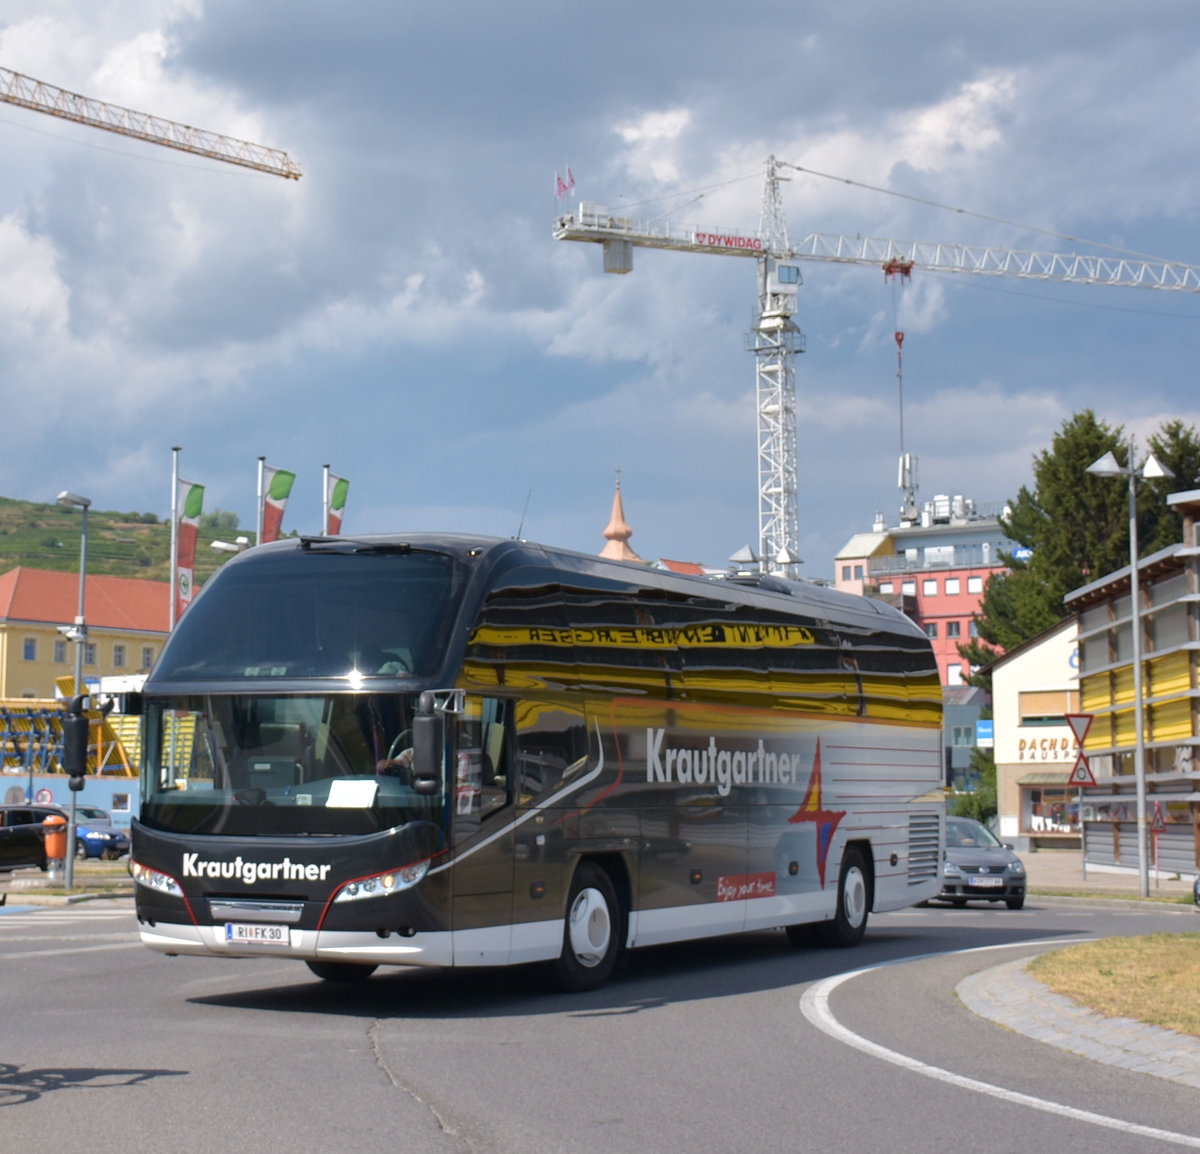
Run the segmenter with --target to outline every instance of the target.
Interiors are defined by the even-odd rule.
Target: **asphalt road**
[[[299,963],[161,957],[137,945],[129,902],[0,912],[0,1150],[255,1151],[560,1152],[856,1151],[1125,1152],[1200,1148],[1200,1095],[1183,1085],[1091,1062],[976,1017],[954,994],[966,974],[1082,937],[1197,929],[1198,913],[1186,907],[1032,898],[1024,910],[927,908],[874,917],[865,944],[853,951],[794,951],[779,932],[638,952],[605,990],[579,995],[544,993],[540,971],[380,971],[369,983],[349,988],[320,983]]]

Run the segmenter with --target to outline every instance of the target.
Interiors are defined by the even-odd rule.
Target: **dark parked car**
[[[47,816],[56,815],[66,821],[69,815],[67,807],[47,804],[14,804],[0,806],[0,872],[30,866],[47,869],[43,822]],[[113,826],[110,815],[101,808],[86,804],[76,804],[76,824],[75,855],[78,860],[103,857],[115,860],[130,850],[129,835]]]
[[[17,868],[35,866],[45,870],[47,865],[42,824],[46,807],[17,804],[0,806],[0,871],[10,871]]]
[[[1026,876],[1023,864],[1007,845],[1001,843],[984,825],[971,819],[950,817],[946,822],[946,847],[942,873],[943,887],[939,899],[961,907],[969,900],[1004,901],[1008,909],[1019,909],[1025,904]]]

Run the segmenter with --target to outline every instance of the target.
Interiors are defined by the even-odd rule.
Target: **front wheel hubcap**
[[[579,892],[570,910],[568,934],[572,953],[581,965],[590,968],[600,964],[607,952],[612,933],[611,915],[606,901],[600,891],[587,887]]]
[[[861,925],[866,915],[867,888],[864,875],[858,868],[848,870],[843,887],[843,908],[847,922],[854,927]]]

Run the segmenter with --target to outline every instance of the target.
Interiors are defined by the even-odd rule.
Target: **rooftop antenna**
[[[527,496],[520,520],[516,536],[516,539],[523,540],[523,528],[532,492],[530,487]]]
[[[899,424],[899,445],[900,449],[898,479],[898,486],[904,494],[900,512],[900,522],[915,522],[918,514],[916,503],[917,477],[917,463],[914,455],[905,451],[904,439],[903,400],[902,347],[905,333],[902,328],[902,298],[903,286],[910,280],[914,262],[910,260],[891,259],[883,267],[886,282],[898,278],[899,288],[895,294],[894,313],[895,317],[894,336],[897,352],[897,369]]]

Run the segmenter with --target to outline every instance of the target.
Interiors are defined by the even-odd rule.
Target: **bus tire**
[[[344,962],[306,961],[307,966],[313,974],[324,980],[336,982],[356,982],[365,980],[371,976],[377,967],[376,965]]]
[[[573,879],[566,908],[562,953],[553,966],[557,985],[566,992],[577,992],[598,988],[606,982],[613,971],[620,942],[621,912],[614,886],[607,872],[592,861],[579,864]]]
[[[834,919],[814,927],[820,944],[837,948],[848,948],[858,944],[865,933],[871,901],[869,876],[862,853],[855,846],[848,846],[844,851],[839,875],[837,908]]]

